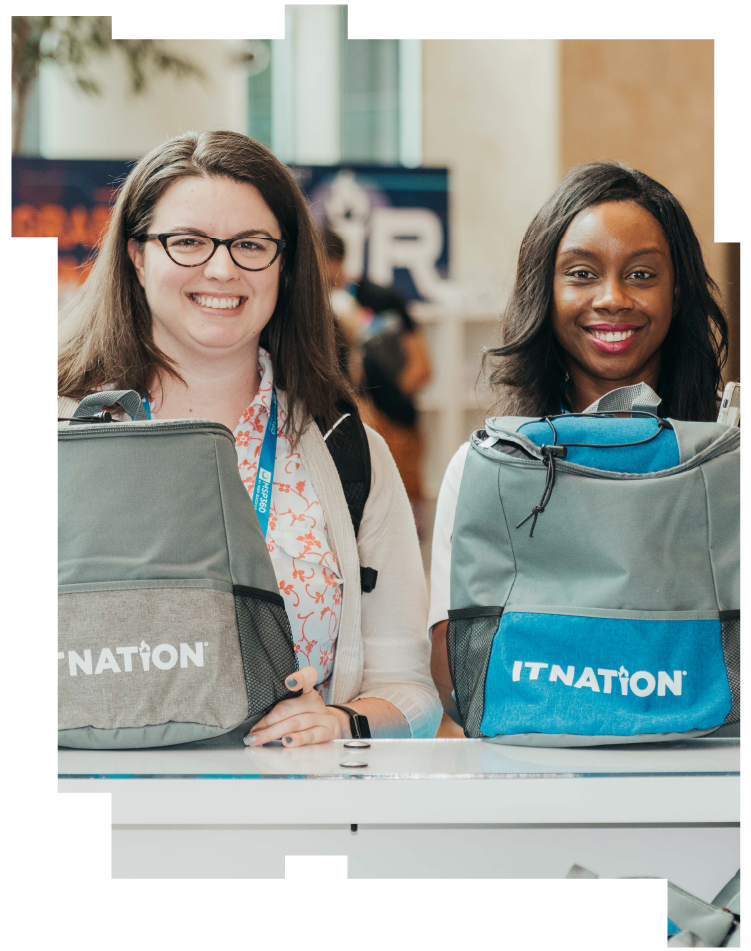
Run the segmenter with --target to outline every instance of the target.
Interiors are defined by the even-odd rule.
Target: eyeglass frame
[[[225,239],[214,238],[207,235],[184,232],[174,232],[176,233],[143,234],[136,236],[135,240],[141,242],[152,240],[159,240],[170,260],[178,266],[191,268],[204,265],[212,258],[219,246],[225,246],[233,263],[241,269],[252,272],[258,272],[266,269],[274,263],[287,245],[286,239],[275,239],[265,235],[248,235]],[[277,250],[271,261],[266,265],[260,268],[250,268],[239,264],[232,255],[231,246],[235,242],[243,239],[243,237],[259,237],[263,240],[272,241],[276,246]],[[196,264],[184,264],[175,260],[171,255],[167,247],[167,239],[182,235],[206,238],[213,242],[214,248],[205,260]]]

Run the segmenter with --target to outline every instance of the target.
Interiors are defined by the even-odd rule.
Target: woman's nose
[[[592,305],[595,310],[604,310],[608,312],[617,312],[631,309],[633,304],[627,289],[621,280],[614,278],[604,280],[598,285]]]
[[[229,279],[236,276],[239,270],[233,261],[226,245],[219,245],[216,250],[205,266],[204,275],[208,277],[214,277],[218,279]]]

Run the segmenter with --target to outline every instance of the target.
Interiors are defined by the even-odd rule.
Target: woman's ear
[[[140,284],[145,288],[144,265],[144,258],[143,247],[139,248],[135,240],[132,238],[127,241],[127,252],[133,264]]]

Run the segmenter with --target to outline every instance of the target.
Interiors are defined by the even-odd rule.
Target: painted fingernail
[[[289,678],[287,681],[287,685],[291,688],[295,688],[297,685],[297,680],[293,678]]]
[[[291,744],[292,742],[292,738],[291,736],[288,736],[284,737],[284,742],[287,744]]]
[[[254,745],[257,741],[257,736],[253,735],[254,734],[249,734],[244,737],[244,744],[249,747]]]

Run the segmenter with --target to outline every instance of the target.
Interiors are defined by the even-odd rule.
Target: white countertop
[[[668,744],[579,749],[558,749],[505,746],[467,739],[373,740],[365,751],[345,750],[342,741],[290,750],[277,746],[252,749],[105,751],[59,750],[60,791],[112,793],[113,824],[178,825],[374,823],[379,824],[637,824],[736,823],[740,819],[739,740],[707,738]],[[353,769],[340,765],[343,760],[361,757],[367,766]],[[300,780],[306,781],[302,796]]]
[[[344,749],[342,741],[288,750],[277,744],[255,749],[171,749],[112,751],[59,750],[59,773],[62,778],[184,778],[297,779],[304,778],[337,779],[496,779],[609,776],[622,775],[738,775],[740,767],[740,740],[706,738],[666,744],[642,744],[633,746],[567,749],[510,746],[460,738],[423,740],[371,740],[371,748],[361,751]],[[344,759],[361,759],[369,765],[353,769],[339,765]]]

